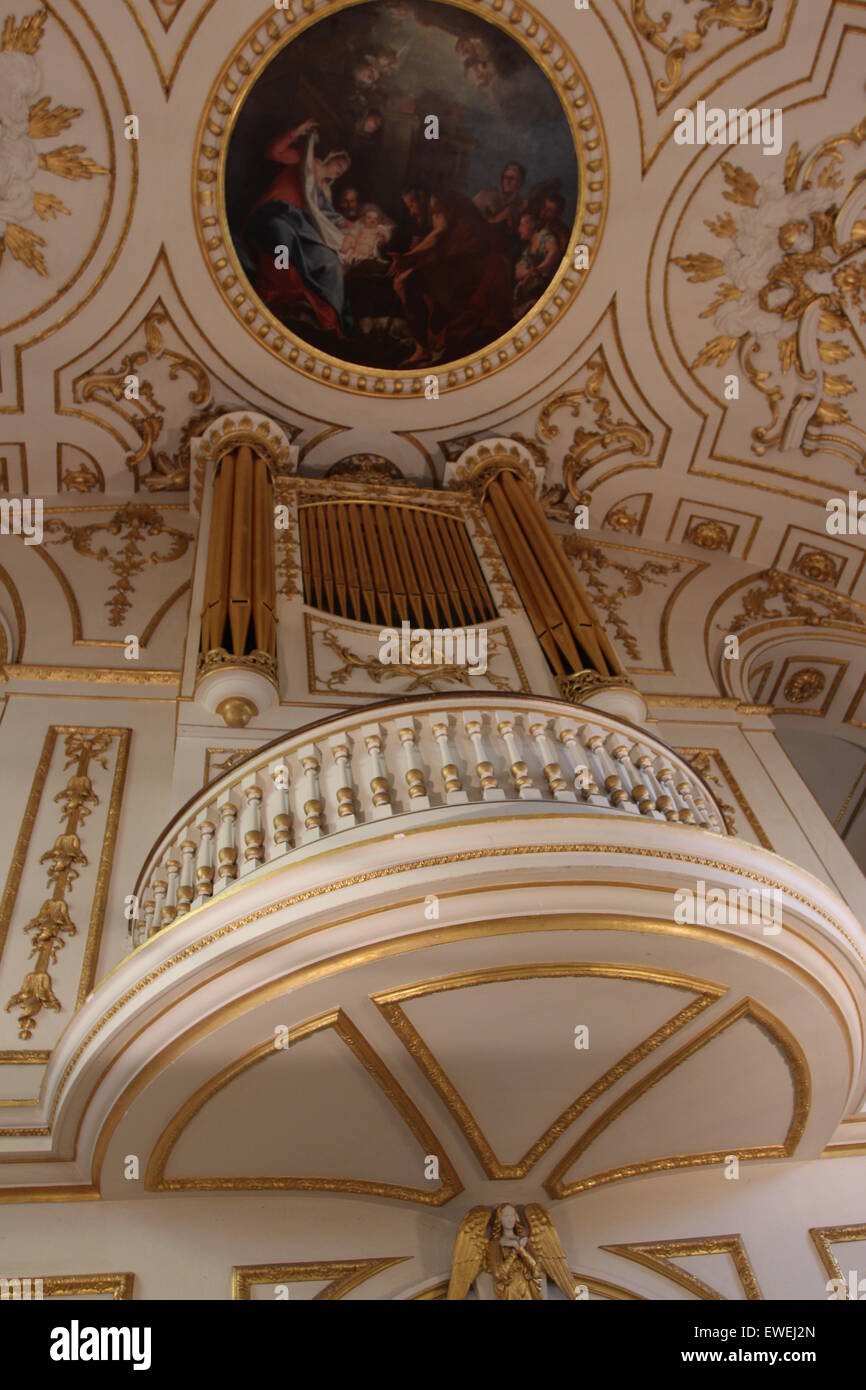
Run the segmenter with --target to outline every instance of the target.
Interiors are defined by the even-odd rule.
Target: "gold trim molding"
[[[602,1245],[600,1249],[621,1256],[660,1274],[703,1300],[726,1301],[724,1296],[695,1275],[683,1270],[672,1262],[677,1259],[727,1254],[731,1257],[740,1283],[747,1300],[759,1300],[763,1298],[755,1273],[740,1234],[659,1241],[650,1243]]]
[[[313,1301],[336,1301],[385,1270],[410,1259],[410,1256],[356,1259],[235,1266],[232,1272],[232,1300],[251,1301],[253,1286],[261,1285],[329,1280],[327,1287],[314,1295]]]
[[[343,1010],[338,1008],[290,1029],[288,1040],[290,1046],[331,1028],[369,1074],[396,1111],[425,1153],[439,1156],[441,1186],[434,1190],[360,1179],[270,1176],[210,1178],[189,1177],[167,1178],[164,1173],[171,1154],[184,1131],[204,1107],[223,1087],[275,1053],[273,1035],[216,1073],[185,1101],[164,1129],[151,1154],[145,1178],[145,1191],[178,1191],[295,1190],[311,1192],[352,1193],[397,1199],[437,1207],[449,1202],[464,1189],[456,1170],[430,1126],[391,1072]]]

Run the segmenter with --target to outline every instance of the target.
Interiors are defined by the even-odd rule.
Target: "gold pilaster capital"
[[[446,487],[467,489],[482,503],[490,483],[505,473],[512,473],[528,484],[535,496],[540,494],[544,480],[544,469],[535,459],[527,447],[519,442],[508,438],[493,438],[472,445],[446,467],[444,482]]]

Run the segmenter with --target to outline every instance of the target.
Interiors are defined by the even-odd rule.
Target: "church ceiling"
[[[826,534],[825,501],[857,489],[866,470],[863,402],[866,374],[866,9],[854,0],[710,0],[698,9],[688,0],[595,0],[586,8],[494,0],[293,1],[284,9],[250,0],[1,0],[0,34],[0,490],[9,495],[145,494],[182,501],[188,487],[190,441],[227,409],[269,415],[299,449],[301,472],[316,477],[372,456],[426,487],[474,440],[510,435],[547,466],[548,509],[587,503],[592,531],[614,540],[691,547],[696,561],[743,560],[862,598],[860,536]],[[262,204],[261,170],[285,78],[318,129],[323,167],[331,128],[346,135],[355,174],[318,172],[323,236],[343,236],[338,255],[358,311],[350,329],[311,319],[310,298],[270,299],[249,229]],[[399,168],[406,182],[450,183],[487,202],[522,254],[505,311],[492,286],[468,287],[476,329],[461,328],[459,288],[436,288],[429,332],[419,334],[411,293],[396,318],[376,315],[400,278],[382,270],[407,211],[375,141],[403,138],[411,126],[414,143]],[[759,144],[679,143],[710,129],[715,108],[765,111]],[[354,66],[341,108],[323,35],[351,40]],[[496,183],[506,160],[525,177],[516,205]],[[535,126],[520,103],[537,87]],[[429,76],[419,77],[420,34],[427,46]],[[361,184],[355,217],[344,194]],[[545,249],[556,247],[556,270],[544,269]],[[442,140],[423,137],[435,115]],[[377,281],[364,290],[359,264]]]

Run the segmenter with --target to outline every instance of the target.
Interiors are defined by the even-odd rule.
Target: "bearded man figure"
[[[390,274],[394,277],[394,288],[405,308],[406,319],[416,347],[402,365],[415,365],[461,356],[502,335],[510,325],[511,292],[508,265],[496,232],[468,198],[455,192],[430,193],[414,186],[401,195],[417,229],[408,251],[392,255]]]

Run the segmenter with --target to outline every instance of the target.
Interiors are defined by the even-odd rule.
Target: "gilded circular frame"
[[[274,56],[305,29],[325,16],[367,0],[290,0],[303,11],[300,19],[290,10],[272,10],[251,27],[225,63],[212,88],[198,128],[192,172],[193,213],[201,249],[213,279],[229,307],[251,335],[275,357],[314,380],[355,394],[402,398],[423,394],[426,379],[435,374],[440,392],[458,389],[497,372],[517,361],[560,320],[578,294],[594,262],[606,219],[609,197],[608,151],[597,103],[572,52],[548,21],[528,4],[515,0],[505,16],[505,0],[438,0],[480,15],[512,36],[539,65],[559,97],[574,141],[579,175],[579,203],[565,257],[549,286],[527,315],[506,334],[471,356],[437,366],[403,371],[351,365],[314,348],[277,320],[246,286],[228,227],[223,198],[226,162],[233,128],[251,87]],[[587,246],[588,268],[574,269],[576,246]]]

